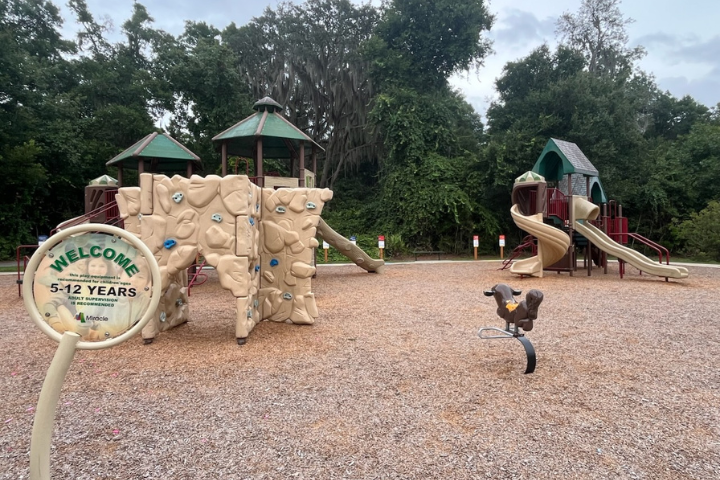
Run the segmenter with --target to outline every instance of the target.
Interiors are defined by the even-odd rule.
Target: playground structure
[[[199,255],[217,271],[221,285],[236,297],[236,337],[241,344],[260,320],[312,324],[318,313],[311,287],[311,278],[317,269],[313,266],[314,250],[319,244],[315,237],[323,205],[333,197],[330,189],[263,189],[252,183],[247,176],[233,175],[183,178],[177,175],[171,178],[162,175],[140,174],[140,187],[121,188],[116,198],[126,230],[136,234],[150,249],[160,265],[164,295],[185,289],[186,271]],[[187,313],[174,309],[171,315],[164,311],[141,332],[145,340],[151,340],[160,332],[187,321]],[[174,294],[160,309],[177,300]]]
[[[106,163],[118,168],[118,181],[104,175],[86,190],[86,214],[60,224],[53,232],[85,223],[103,223],[121,226],[146,243],[159,263],[162,274],[162,297],[155,315],[142,330],[142,338],[150,344],[158,333],[188,321],[190,287],[207,276],[201,272],[206,265],[216,268],[222,286],[236,296],[236,336],[238,344],[243,344],[253,327],[261,320],[302,324],[313,324],[318,314],[311,288],[318,234],[367,272],[380,272],[385,261],[370,258],[361,250],[329,227],[320,217],[324,204],[333,197],[332,190],[315,188],[316,154],[321,147],[281,115],[281,105],[267,97],[254,104],[255,113],[214,137],[221,151],[222,176],[210,175],[204,178],[191,174],[201,166],[200,158],[166,134],[151,133]],[[263,175],[263,158],[290,159],[290,177],[281,177],[271,171]],[[246,161],[246,175],[227,175],[229,154]],[[29,258],[22,250],[38,246],[24,245],[17,248],[19,293],[24,269]],[[137,169],[140,187],[122,187],[124,169]],[[312,170],[305,167],[306,145],[310,145]],[[252,160],[255,176],[248,176]]]
[[[544,271],[567,271],[572,275],[577,269],[577,249],[584,250],[584,264],[590,276],[593,262],[607,271],[607,254],[618,257],[621,279],[625,272],[625,262],[643,272],[661,277],[681,279],[688,277],[688,270],[682,267],[670,265],[670,256],[668,250],[636,233],[628,232],[627,218],[622,216],[622,207],[607,199],[595,168],[575,144],[551,138],[532,170],[517,178],[513,186],[511,215],[517,226],[534,237],[534,242],[526,237],[503,264],[503,269],[509,267],[511,273],[522,276],[543,276]],[[659,255],[660,263],[655,263],[635,250],[625,246],[630,238],[655,250]],[[525,259],[515,260],[526,248],[531,248],[533,256]],[[554,182],[556,187],[548,188],[547,182]]]
[[[514,289],[506,284],[498,284],[483,292],[485,296],[490,296],[494,297],[498,306],[496,314],[505,321],[505,329],[494,327],[483,327],[478,332],[478,336],[482,339],[500,339],[515,338],[519,340],[525,349],[527,358],[526,374],[532,373],[536,366],[536,354],[533,346],[520,330],[531,331],[537,318],[539,307],[544,298],[541,291],[533,289],[528,292],[525,299],[519,302],[515,299],[513,295],[521,295],[521,291]],[[495,332],[495,335],[488,335],[488,332]]]

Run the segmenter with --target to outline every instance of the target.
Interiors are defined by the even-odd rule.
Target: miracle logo
[[[83,312],[79,312],[81,313],[76,314],[75,319],[81,323],[86,323],[86,321],[95,322],[105,322],[109,321],[109,318],[105,316],[96,316],[90,315],[86,316]]]

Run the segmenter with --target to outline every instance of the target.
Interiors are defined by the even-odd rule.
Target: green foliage
[[[686,253],[695,258],[716,261],[720,261],[720,202],[716,201],[710,201],[705,209],[699,212],[691,214],[691,218],[679,224],[677,228],[677,234],[679,238],[686,242]]]
[[[43,212],[37,209],[37,197],[42,195],[47,177],[45,169],[38,161],[41,150],[33,140],[25,144],[9,148],[0,147],[0,169],[3,173],[0,177],[0,189],[3,193],[0,197],[0,223],[3,227],[0,237],[0,258],[9,258],[14,256],[16,247],[21,244],[28,244],[36,242],[31,232],[36,234],[34,226],[44,221]]]
[[[387,6],[371,41],[366,45],[368,57],[371,61],[373,75],[378,83],[409,87],[419,90],[437,89],[445,86],[451,74],[482,65],[482,60],[490,51],[490,42],[481,35],[490,29],[493,19],[482,0],[472,0],[461,2],[453,0],[437,0],[430,2],[423,0],[392,0]]]

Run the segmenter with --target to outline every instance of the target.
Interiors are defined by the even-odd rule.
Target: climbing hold
[[[315,203],[313,202],[309,202],[306,204],[306,208],[310,210],[315,209],[317,208]]]
[[[256,203],[256,211],[257,213],[260,209],[259,203]]]
[[[184,196],[183,193],[179,192],[175,192],[177,193],[173,194],[172,198],[175,202],[176,203],[180,203],[182,200]]]
[[[256,265],[255,267],[255,271],[258,272],[259,272],[261,267],[259,266],[261,265]]]
[[[276,259],[272,259],[270,262],[270,266],[273,267],[277,266],[279,263],[280,262]]]
[[[217,213],[216,213],[211,216],[211,220],[219,223],[222,222],[222,215]]]
[[[258,299],[255,299],[253,303],[253,305],[256,309],[258,307],[259,303]]]
[[[138,214],[137,217],[139,221],[141,221],[143,217],[143,215],[142,214]]]
[[[180,298],[179,297],[176,301],[176,305],[178,306],[182,306],[183,304],[183,300]]]
[[[253,218],[251,218],[253,217],[249,218],[249,222],[251,226],[254,226],[255,224],[255,222]]]
[[[166,314],[164,311],[160,313],[159,318],[161,322],[165,322],[166,320]]]
[[[247,317],[248,318],[252,318],[253,314],[252,316],[252,310],[250,309],[248,309],[246,313]]]
[[[283,299],[287,300],[291,300],[293,297],[293,295],[289,292],[285,292],[283,295]]]
[[[166,239],[164,243],[164,248],[169,249],[176,245],[177,242],[173,239]]]

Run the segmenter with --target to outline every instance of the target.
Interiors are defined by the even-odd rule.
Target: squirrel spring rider
[[[534,372],[536,364],[536,357],[534,347],[521,331],[526,332],[532,330],[534,321],[537,317],[539,306],[543,300],[543,294],[538,290],[530,290],[526,295],[525,299],[519,302],[515,300],[514,295],[521,295],[521,291],[512,288],[506,284],[497,284],[489,290],[483,292],[485,296],[494,296],[498,306],[496,313],[505,321],[506,325],[505,329],[494,327],[483,327],[478,332],[478,336],[483,339],[517,338],[524,346],[527,357],[527,363],[526,374]],[[492,331],[500,332],[500,335],[488,335],[483,332]]]

